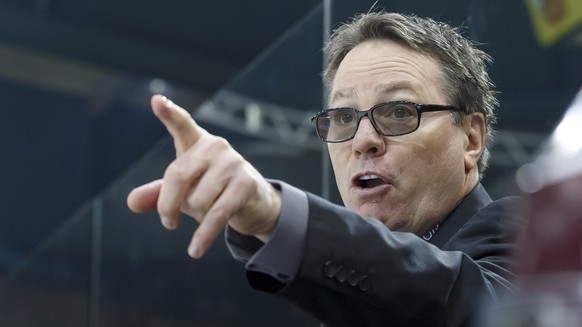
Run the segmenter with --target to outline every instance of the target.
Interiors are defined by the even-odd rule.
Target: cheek
[[[406,160],[400,165],[403,170],[413,170],[412,179],[415,176],[425,179],[429,179],[433,178],[438,179],[445,177],[441,175],[447,175],[452,172],[462,168],[463,156],[462,145],[449,135],[429,135],[418,142],[412,142],[408,145],[410,151],[406,157]],[[449,142],[444,141],[449,139]]]
[[[335,172],[340,165],[338,165],[339,160],[339,156],[340,152],[338,147],[337,144],[328,144],[328,153],[334,170]]]
[[[341,192],[346,180],[348,180],[350,176],[347,176],[349,151],[350,149],[346,146],[347,142],[342,143],[334,144],[328,144],[328,150],[334,173],[336,180],[337,185]]]
[[[464,172],[464,158],[463,145],[457,141],[459,139],[449,139],[453,142],[444,142],[440,144],[434,144],[429,161],[430,168],[437,178],[445,178],[451,175]]]

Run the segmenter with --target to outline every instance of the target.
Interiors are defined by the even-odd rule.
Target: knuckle
[[[205,142],[201,142],[204,146],[206,151],[207,150],[217,151],[227,150],[231,147],[229,142],[224,138],[219,136],[212,135],[208,134],[206,138]]]
[[[229,219],[231,214],[228,209],[223,206],[213,206],[207,213],[207,217],[211,218],[213,224],[220,225],[225,224]]]
[[[226,172],[231,172],[234,177],[235,173],[238,178],[233,181],[237,183],[252,176],[251,172],[250,165],[241,155],[233,151],[231,155],[227,156],[223,161],[224,168]]]
[[[182,164],[181,166],[177,160],[175,160],[168,166],[165,172],[165,179],[169,179],[174,181],[184,183],[182,182],[187,182],[190,176],[190,173],[189,173]]]
[[[203,217],[204,212],[205,210],[205,206],[203,202],[199,200],[194,198],[190,198],[182,207],[182,211],[186,213],[197,220]]]
[[[205,136],[203,140],[201,140],[195,144],[196,154],[197,158],[200,159],[210,160],[218,154],[222,155],[223,154],[230,151],[232,148],[229,142],[225,138],[209,134]]]
[[[251,178],[244,178],[237,181],[236,186],[240,188],[248,191],[252,191],[256,190],[257,186],[257,182],[255,179]]]
[[[228,149],[230,148],[230,144],[226,139],[222,137],[216,136],[213,141],[213,146],[217,147],[219,149]]]

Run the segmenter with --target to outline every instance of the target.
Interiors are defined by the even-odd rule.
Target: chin
[[[411,230],[410,230],[404,221],[400,220],[396,220],[394,221],[387,221],[383,223],[392,231],[405,232],[415,232]]]
[[[361,216],[366,217],[372,218],[378,220],[384,224],[387,225],[389,224],[388,217],[390,217],[386,215],[386,209],[382,210],[382,208],[372,207],[374,208],[366,207],[365,208],[366,205],[363,206],[365,207],[361,207],[357,210],[356,210]]]

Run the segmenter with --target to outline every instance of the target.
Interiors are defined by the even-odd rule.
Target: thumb
[[[136,188],[131,191],[128,195],[127,200],[127,204],[130,210],[136,213],[142,213],[150,211],[153,211],[157,209],[157,203],[159,195],[163,182],[163,180],[159,179],[143,185]]]

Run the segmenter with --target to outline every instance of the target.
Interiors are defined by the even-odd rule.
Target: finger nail
[[[198,259],[202,256],[202,252],[198,246],[194,244],[192,244],[189,246],[188,253],[192,258]]]
[[[171,100],[165,96],[163,96],[163,101],[168,105],[169,105],[173,104],[172,100]]]
[[[174,223],[171,219],[167,218],[168,217],[161,216],[161,221],[163,226],[168,229],[173,229],[175,228]]]

